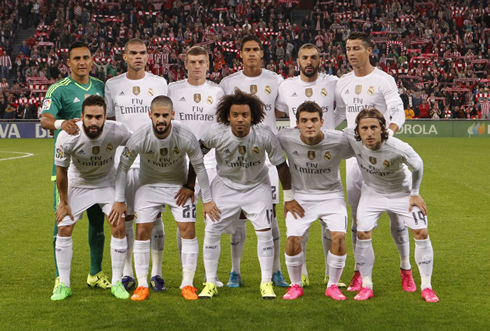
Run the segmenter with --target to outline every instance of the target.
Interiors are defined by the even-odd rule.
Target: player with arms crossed
[[[206,79],[206,74],[209,69],[209,56],[207,51],[203,47],[197,46],[193,46],[187,52],[185,58],[185,65],[188,75],[187,79],[169,84],[169,90],[168,95],[175,106],[175,119],[183,123],[189,127],[198,140],[201,139],[208,130],[211,124],[216,123],[216,106],[224,94],[220,86]],[[213,151],[204,156],[204,163],[208,175],[209,181],[212,181],[216,175],[216,161],[214,151]],[[181,241],[180,234],[178,231],[177,238],[180,253],[181,251]],[[196,183],[195,192],[197,196],[200,191],[199,184]],[[218,279],[217,283],[219,287],[224,286]]]
[[[151,102],[156,95],[167,95],[167,81],[163,78],[144,71],[148,60],[147,46],[139,39],[131,39],[125,44],[123,58],[127,65],[127,72],[106,81],[105,96],[108,107],[108,117],[123,123],[133,132],[142,126],[151,122],[148,116]],[[126,236],[128,244],[128,250],[125,262],[123,284],[127,290],[133,288],[135,284],[132,259],[134,239],[134,196],[139,184],[138,178],[140,164],[140,160],[138,156],[128,172],[126,193],[127,215],[125,221]],[[162,260],[165,235],[160,213],[155,220],[151,236],[151,253],[152,269],[150,283],[154,291],[166,291],[165,282],[162,276]],[[122,146],[115,163],[117,167],[123,147]]]
[[[215,222],[208,217],[205,232],[203,255],[207,282],[205,287],[199,295],[200,298],[211,298],[217,294],[216,279],[220,250],[221,233],[231,231],[240,221],[237,216],[243,211],[254,227],[257,237],[257,250],[261,271],[261,280],[260,291],[264,299],[276,298],[271,281],[274,255],[274,246],[271,228],[273,222],[272,201],[270,190],[269,170],[265,162],[267,153],[272,164],[276,165],[283,188],[287,190],[291,190],[291,180],[290,173],[278,140],[269,128],[259,124],[265,118],[264,105],[257,97],[243,92],[237,88],[234,93],[223,97],[220,102],[216,113],[218,123],[210,129],[201,141],[201,146],[204,152],[215,149],[218,173],[211,185],[212,196],[222,214],[221,221]],[[297,202],[291,199],[285,203],[285,210],[303,215],[303,209]]]
[[[273,133],[277,133],[276,126],[276,114],[275,105],[279,84],[284,80],[281,76],[271,71],[261,68],[261,60],[264,54],[262,44],[259,38],[253,35],[249,35],[242,38],[241,43],[240,57],[242,58],[244,69],[224,78],[220,84],[223,90],[226,95],[232,94],[236,88],[246,93],[250,93],[258,97],[265,104],[265,117],[262,123],[269,127]],[[275,285],[283,287],[289,286],[285,281],[281,271],[280,256],[280,234],[275,211],[275,205],[279,203],[279,180],[276,168],[268,161],[266,161],[269,171],[273,203],[273,213],[272,234],[274,242],[275,253],[273,267],[273,281]],[[236,230],[231,236],[232,269],[227,287],[239,287],[241,283],[240,266],[240,262],[246,237],[246,220],[243,212],[239,217],[242,221],[237,226]]]
[[[135,159],[139,154],[141,159],[139,179],[141,185],[136,192],[135,198],[136,226],[136,240],[134,246],[134,258],[138,287],[134,292],[130,299],[137,301],[145,300],[149,295],[147,278],[148,274],[150,251],[150,238],[155,218],[160,212],[162,204],[167,205],[171,211],[182,236],[182,255],[183,279],[180,287],[182,296],[189,300],[197,299],[196,289],[192,286],[197,263],[199,249],[195,231],[196,209],[193,190],[195,175],[188,175],[186,154],[188,156],[201,186],[204,213],[214,220],[219,220],[219,212],[212,200],[206,171],[203,164],[203,156],[197,140],[190,130],[183,124],[172,121],[174,114],[172,102],[167,96],[158,96],[151,102],[151,109],[149,113],[152,123],[141,127],[136,131],[127,143],[117,170],[115,203],[109,218],[110,221],[116,219],[127,210],[124,202],[127,177],[127,173]]]
[[[57,170],[56,182],[60,198],[56,213],[56,220],[58,224],[58,231],[56,243],[56,257],[60,278],[60,284],[53,293],[51,299],[56,301],[65,299],[71,295],[70,273],[73,250],[72,233],[76,222],[80,219],[83,212],[95,204],[99,205],[107,216],[110,212],[114,198],[114,186],[115,176],[114,159],[117,147],[126,143],[130,136],[130,132],[124,125],[111,121],[106,121],[106,105],[103,97],[94,95],[84,100],[82,107],[82,122],[76,123],[79,133],[75,135],[70,135],[64,131],[59,134],[56,144],[55,159]],[[124,218],[117,218],[110,222],[112,236],[111,241],[112,283],[111,291],[114,296],[120,299],[129,299],[129,294],[121,283],[123,263],[127,248],[127,244],[124,235]]]
[[[281,130],[278,134],[278,139],[287,155],[292,179],[292,192],[284,191],[285,197],[293,195],[305,210],[304,217],[298,217],[290,212],[286,216],[287,233],[286,252],[286,263],[291,281],[291,286],[283,299],[295,299],[303,295],[302,280],[302,265],[304,261],[301,241],[304,234],[315,220],[319,219],[327,225],[333,242],[325,259],[328,266],[328,276],[327,289],[325,295],[337,300],[345,300],[346,298],[339,289],[338,285],[346,260],[346,250],[345,235],[347,228],[347,213],[343,189],[340,177],[339,167],[340,161],[354,155],[347,139],[342,132],[331,130],[322,130],[324,123],[322,107],[310,100],[301,104],[295,113],[298,129],[289,128]]]
[[[63,130],[72,135],[78,134],[79,128],[76,123],[81,115],[83,101],[90,95],[104,95],[104,82],[89,76],[92,65],[92,56],[88,47],[85,43],[77,41],[69,47],[67,64],[71,71],[70,75],[50,86],[46,94],[42,109],[41,126],[45,129],[54,131],[55,144],[59,133]],[[99,287],[105,289],[111,287],[111,282],[102,270],[102,263],[105,239],[104,232],[104,215],[99,205],[96,204],[87,209],[87,213],[89,221],[88,232],[91,265],[87,280],[87,284],[92,287]],[[55,252],[56,241],[58,230],[57,223],[55,220],[53,235],[53,249]],[[54,210],[56,210],[59,198],[56,182],[54,188]],[[53,293],[59,284],[59,274],[56,261],[56,253],[54,259],[56,271],[56,279]],[[53,163],[52,180],[56,181],[56,167]]]
[[[388,124],[388,133],[392,136],[403,125],[405,118],[403,105],[394,79],[386,73],[372,66],[369,59],[372,52],[373,45],[367,34],[363,32],[352,32],[349,36],[346,43],[346,54],[353,71],[342,76],[337,83],[336,98],[339,116],[345,116],[347,120],[347,127],[354,128],[356,117],[361,110],[365,108],[375,107],[383,114]],[[414,292],[416,287],[412,274],[410,262],[410,249],[408,232],[403,221],[394,214],[389,212],[391,234],[399,251],[400,259],[400,271],[403,291]],[[348,202],[351,206],[352,220],[352,244],[355,252],[357,238],[356,229],[357,210],[361,191],[362,177],[355,158],[346,160],[346,179]],[[354,274],[347,291],[359,291],[361,287],[361,278],[356,264]]]
[[[363,178],[362,191],[357,214],[357,234],[358,240],[355,253],[358,266],[362,279],[362,288],[354,298],[356,300],[366,300],[373,297],[373,290],[372,271],[375,259],[372,243],[372,233],[377,224],[379,218],[383,212],[391,213],[397,215],[412,232],[415,240],[415,258],[421,277],[421,295],[428,302],[435,302],[440,301],[430,286],[433,266],[433,251],[427,228],[427,207],[419,192],[423,174],[423,161],[412,147],[398,139],[390,136],[386,128],[386,120],[383,114],[373,107],[361,111],[356,119],[356,125],[354,129],[350,128],[344,130],[355,153]]]
[[[335,107],[335,90],[337,83],[338,77],[319,73],[320,61],[321,61],[318,48],[314,44],[307,43],[300,47],[297,60],[300,70],[300,75],[286,80],[281,83],[278,90],[278,96],[276,102],[276,107],[278,110],[289,114],[291,127],[297,126],[297,118],[296,114],[298,106],[307,101],[313,101],[320,106],[323,112],[323,128],[334,130],[344,119],[336,116]],[[327,258],[332,242],[331,236],[324,222],[320,219],[322,230],[322,242],[324,250],[325,260],[325,284],[328,284],[328,269]],[[309,233],[308,228],[302,238],[302,248],[304,260],[302,267],[302,282],[303,286],[309,285],[309,279],[306,264],[306,250]],[[345,287],[345,284],[340,283],[339,286]]]

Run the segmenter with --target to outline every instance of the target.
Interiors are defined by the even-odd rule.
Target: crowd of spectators
[[[274,71],[287,78],[300,74],[296,61],[297,51],[305,43],[313,43],[320,49],[322,60],[320,71],[339,76],[351,71],[345,55],[345,40],[351,31],[364,31],[370,34],[375,45],[371,60],[374,65],[392,75],[397,82],[406,110],[406,118],[476,118],[490,108],[490,16],[487,1],[467,0],[425,2],[409,0],[316,1],[308,15],[298,18],[293,14],[300,2],[291,0],[190,0],[108,1],[98,0],[52,2],[43,0],[25,1],[18,3],[1,0],[0,13],[2,25],[1,37],[2,93],[4,98],[0,100],[0,118],[35,118],[48,85],[70,74],[66,64],[67,49],[74,40],[82,40],[88,44],[94,57],[94,65],[91,74],[104,81],[127,70],[121,54],[126,41],[132,38],[139,38],[147,42],[150,55],[147,70],[164,77],[170,82],[185,78],[184,55],[187,49],[196,44],[206,47],[210,54],[210,79],[218,83],[222,78],[242,68],[238,52],[242,35],[254,33],[260,37],[264,46],[263,67]],[[24,41],[15,56],[12,44],[16,29],[25,28],[37,25],[37,32]],[[12,62],[4,68],[3,56],[9,58]],[[11,75],[15,79],[12,86],[7,85]]]

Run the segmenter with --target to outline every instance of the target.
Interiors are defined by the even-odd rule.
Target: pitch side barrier
[[[401,137],[457,137],[486,138],[490,138],[490,120],[460,120],[455,119],[451,120],[407,120],[400,131],[395,135]],[[0,120],[0,139],[38,138],[53,138],[49,135],[49,131],[42,128],[40,124],[39,120],[18,120],[14,121],[4,120]],[[289,119],[277,119],[276,126],[278,130],[289,126]],[[343,129],[346,125],[345,121],[337,129]]]
[[[454,119],[450,120],[407,120],[400,130],[396,135],[398,137],[459,137],[482,138],[490,138],[490,120],[465,120]],[[278,119],[276,122],[276,126],[278,130],[289,126],[289,119]],[[346,122],[342,122],[337,129],[342,129],[346,127]]]

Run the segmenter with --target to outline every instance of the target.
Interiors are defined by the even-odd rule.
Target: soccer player
[[[290,212],[286,216],[287,233],[286,252],[286,263],[291,282],[291,286],[283,298],[291,300],[303,295],[302,280],[302,266],[304,260],[301,242],[303,235],[315,220],[319,219],[327,225],[330,232],[332,243],[326,258],[329,276],[325,295],[337,300],[345,300],[346,298],[339,289],[338,285],[346,260],[346,252],[345,235],[347,227],[347,213],[343,190],[340,177],[339,165],[342,160],[354,156],[346,137],[340,131],[328,130],[323,131],[324,121],[322,108],[314,102],[308,101],[300,104],[295,113],[297,129],[289,128],[281,130],[278,134],[278,139],[287,155],[292,179],[292,192],[284,191],[285,196],[292,195],[305,210],[305,216],[298,218]]]
[[[295,127],[297,123],[296,111],[299,105],[306,101],[313,101],[320,106],[323,112],[323,128],[328,129],[335,129],[343,120],[343,118],[336,117],[335,106],[335,90],[338,79],[338,77],[319,73],[320,59],[319,49],[313,44],[307,43],[300,47],[297,60],[300,70],[300,75],[286,80],[281,83],[278,90],[278,96],[276,102],[276,109],[289,114],[291,127]],[[304,261],[302,267],[302,280],[303,286],[309,285],[309,279],[306,264],[306,249],[308,238],[308,228],[302,238],[302,246]],[[326,262],[332,241],[330,234],[324,222],[320,220],[322,227],[322,241],[324,252]],[[325,268],[325,284],[327,284],[328,267],[327,262]],[[341,286],[346,286],[342,282]]]
[[[114,159],[117,147],[126,143],[130,136],[130,132],[124,125],[111,121],[106,121],[106,103],[102,96],[93,95],[84,100],[82,107],[82,121],[75,124],[80,132],[76,135],[71,135],[64,131],[60,133],[56,142],[55,158],[55,164],[57,168],[56,179],[59,195],[59,202],[56,212],[56,221],[58,225],[58,231],[56,243],[56,257],[60,278],[60,282],[50,299],[54,300],[64,300],[71,295],[70,273],[73,250],[72,233],[76,222],[80,219],[83,212],[95,204],[99,205],[107,216],[110,212],[114,198],[114,188],[115,174]],[[112,279],[111,293],[118,299],[129,299],[129,294],[121,283],[123,266],[127,245],[124,235],[124,226],[123,217],[110,222],[112,236],[111,241]]]
[[[169,84],[168,95],[175,107],[175,119],[183,123],[188,126],[199,141],[208,130],[211,124],[216,123],[216,106],[224,94],[220,86],[206,79],[206,74],[209,69],[209,56],[207,51],[203,48],[199,46],[193,46],[187,52],[185,58],[185,65],[188,75],[187,79]],[[204,163],[208,175],[209,181],[212,181],[216,175],[216,161],[214,151],[207,154],[204,158]],[[179,248],[179,252],[181,252],[180,242],[181,243],[180,233],[177,233],[177,240]],[[196,183],[195,191],[196,195],[200,192],[199,183]],[[217,281],[218,287],[224,286],[222,282]]]
[[[67,64],[71,71],[69,76],[55,83],[48,89],[43,104],[41,122],[42,128],[54,131],[55,144],[61,130],[73,135],[79,133],[79,128],[76,122],[81,115],[83,101],[90,95],[104,95],[104,82],[88,75],[92,67],[92,58],[89,48],[85,43],[76,41],[69,47]],[[102,262],[105,238],[104,233],[104,215],[99,205],[96,204],[86,210],[89,220],[88,235],[91,265],[87,280],[87,284],[92,287],[99,287],[105,289],[111,287],[111,283],[102,270]],[[56,182],[54,188],[54,210],[56,210],[59,197]],[[58,229],[55,221],[53,235],[53,250],[55,250]],[[56,261],[56,255],[54,254],[56,273],[55,286],[53,292],[59,284],[59,274]],[[53,163],[52,181],[56,181],[56,168]]]
[[[206,171],[203,162],[203,156],[196,138],[186,126],[176,121],[172,121],[174,114],[172,100],[165,96],[158,96],[151,102],[151,109],[149,113],[152,123],[141,127],[136,131],[127,143],[123,153],[117,170],[116,185],[116,201],[109,217],[110,221],[116,219],[127,210],[124,202],[127,177],[127,173],[138,154],[141,160],[139,174],[140,185],[135,195],[136,230],[136,238],[134,246],[134,258],[138,287],[134,292],[130,299],[137,301],[145,300],[149,295],[147,274],[149,266],[150,250],[150,238],[155,218],[160,212],[163,203],[169,207],[178,226],[182,237],[182,257],[183,279],[180,287],[182,296],[189,300],[197,299],[197,289],[193,287],[193,280],[196,268],[199,248],[195,232],[196,209],[193,190],[195,175],[188,176],[186,155],[188,156],[199,181],[201,187],[204,213],[214,220],[219,220],[219,212],[212,200]]]
[[[394,79],[386,73],[372,66],[369,59],[372,52],[373,45],[367,34],[362,32],[352,32],[349,36],[346,43],[346,54],[353,71],[341,77],[337,83],[336,94],[336,99],[339,115],[347,118],[347,127],[354,128],[357,114],[364,108],[374,107],[381,111],[389,125],[387,130],[390,135],[394,135],[403,124],[405,120],[403,104]],[[404,222],[392,213],[389,213],[391,233],[399,252],[400,258],[400,273],[402,280],[402,287],[404,291],[412,292],[416,290],[416,286],[412,274],[409,256],[410,255],[409,236]],[[357,238],[356,231],[357,210],[361,191],[362,177],[355,158],[346,160],[346,179],[348,202],[351,206],[352,220],[352,241],[355,252]],[[361,279],[356,262],[354,274],[347,291],[359,291],[361,287]]]
[[[262,44],[259,38],[253,35],[249,35],[242,38],[240,56],[242,59],[244,69],[224,78],[220,84],[226,96],[233,93],[236,87],[244,92],[253,94],[259,98],[265,105],[265,115],[263,123],[276,133],[276,114],[275,105],[279,84],[284,80],[281,76],[271,71],[261,68],[261,60],[264,54]],[[269,161],[265,161],[269,169],[269,175],[271,183],[271,193],[273,201],[273,212],[272,235],[274,239],[275,254],[273,268],[273,281],[275,285],[283,287],[290,286],[285,281],[281,271],[280,258],[280,234],[275,214],[275,205],[279,203],[279,180],[276,169]],[[240,262],[246,236],[246,220],[243,212],[239,217],[242,221],[238,225],[235,231],[231,236],[232,269],[227,287],[239,287],[241,283]]]
[[[415,240],[415,259],[420,273],[422,296],[427,302],[435,302],[440,301],[431,287],[431,278],[433,266],[433,251],[427,228],[427,207],[419,192],[423,173],[423,161],[412,147],[396,138],[390,136],[386,128],[386,120],[384,115],[375,108],[365,108],[357,115],[355,128],[346,128],[345,132],[354,151],[363,177],[362,191],[357,211],[357,234],[358,240],[355,253],[356,259],[362,278],[362,288],[354,298],[356,300],[366,300],[373,297],[373,290],[372,271],[375,258],[372,243],[372,233],[381,214],[385,212],[397,215],[412,232]]]
[[[224,96],[220,102],[216,113],[218,122],[207,133],[201,141],[201,148],[205,152],[215,148],[218,172],[211,186],[212,197],[222,214],[220,222],[214,222],[208,217],[205,231],[203,255],[207,282],[205,287],[199,295],[200,298],[211,298],[217,294],[216,277],[220,251],[221,233],[226,232],[233,232],[233,228],[241,221],[237,217],[242,211],[253,224],[257,237],[257,250],[261,271],[260,293],[264,299],[272,299],[276,297],[272,285],[272,273],[274,254],[274,246],[271,228],[273,223],[272,198],[270,190],[269,170],[265,163],[267,154],[271,163],[276,166],[284,189],[291,190],[291,179],[289,169],[285,161],[283,151],[275,135],[267,126],[259,125],[265,117],[264,103],[254,96],[243,92],[236,87],[234,94]],[[286,198],[285,211],[303,215],[303,209],[295,200]]]
[[[156,95],[167,95],[167,81],[163,78],[144,71],[148,60],[147,46],[139,39],[131,39],[125,44],[123,58],[127,65],[127,72],[106,81],[105,96],[108,107],[108,117],[123,123],[133,132],[142,126],[151,122],[148,116],[151,102]],[[126,236],[128,244],[128,250],[125,262],[123,284],[128,291],[135,286],[132,260],[134,237],[134,195],[139,185],[138,177],[141,158],[137,157],[128,173],[126,193],[126,201],[128,212],[125,221]],[[165,235],[160,213],[155,220],[151,236],[151,251],[152,269],[150,283],[154,291],[166,291],[165,282],[162,276],[162,260]],[[122,146],[116,158],[116,167],[119,162],[119,157],[122,151]]]

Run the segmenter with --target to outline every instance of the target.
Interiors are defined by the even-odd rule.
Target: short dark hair
[[[386,129],[386,120],[384,116],[378,109],[372,107],[370,108],[366,108],[360,111],[355,120],[356,125],[354,129],[355,137],[356,141],[361,141],[361,138],[359,134],[359,124],[361,120],[367,118],[371,118],[378,119],[381,130],[381,137],[383,142],[389,138],[389,135]]]
[[[172,100],[168,97],[163,95],[159,95],[152,100],[150,107],[153,112],[154,107],[159,106],[167,107],[170,108],[171,111],[173,111],[173,104]]]
[[[355,32],[351,32],[348,37],[347,40],[361,40],[365,47],[369,48],[373,48],[375,46],[374,45],[369,36],[367,33],[358,31],[353,31]]]
[[[107,106],[104,97],[97,95],[91,95],[85,99],[82,105],[82,114],[84,113],[85,107],[90,106],[99,106],[103,107],[104,111],[104,115],[106,114]]]
[[[232,105],[249,105],[251,112],[252,118],[251,125],[255,125],[261,123],[265,117],[264,104],[258,97],[251,94],[246,93],[237,88],[234,89],[234,94],[230,94],[223,97],[222,98],[217,107],[216,113],[217,117],[217,122],[229,125],[230,121],[228,119]]]
[[[311,43],[307,43],[305,44],[304,44],[299,48],[298,53],[298,58],[300,53],[303,49],[307,50],[305,49],[315,49],[319,54],[320,52],[317,46]]]
[[[299,106],[298,107],[296,111],[296,120],[299,121],[299,117],[301,112],[315,113],[319,113],[318,114],[321,120],[323,117],[323,113],[322,109],[316,102],[312,101],[305,101]]]
[[[74,41],[70,46],[68,52],[68,57],[70,60],[71,53],[73,49],[80,48],[87,48],[89,51],[90,53],[90,49],[87,44],[81,41]]]
[[[130,39],[125,45],[124,48],[124,52],[126,55],[128,48],[128,46],[131,44],[137,44],[142,45],[146,47],[146,46],[145,42],[140,39],[136,38],[132,38],[134,39]]]
[[[261,50],[263,49],[262,43],[260,39],[255,35],[250,34],[245,36],[241,39],[241,46],[240,50],[243,51],[243,48],[245,43],[250,41],[254,41],[258,43]]]

